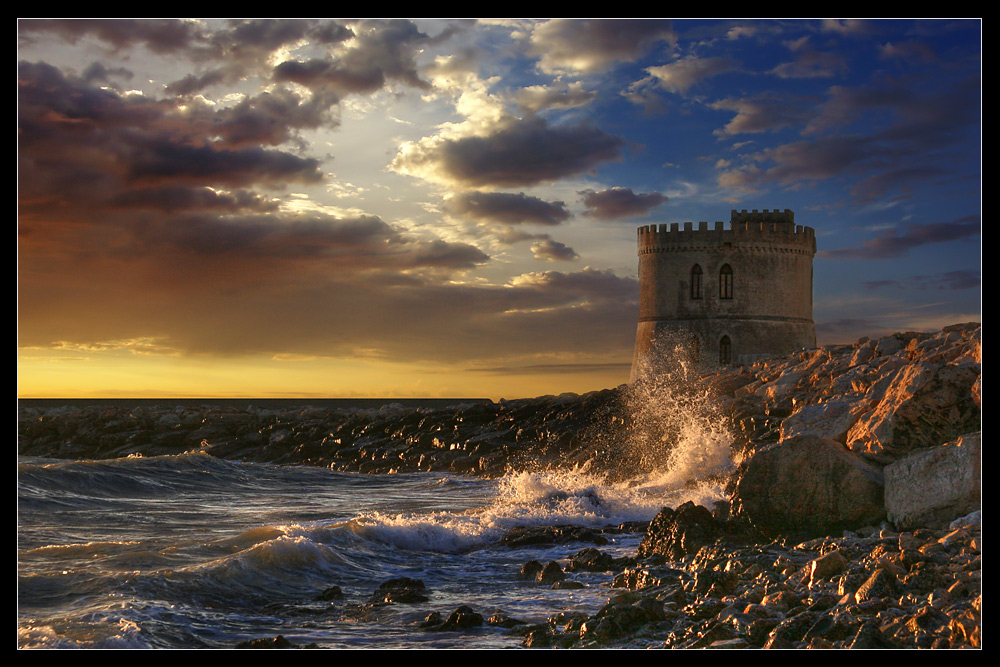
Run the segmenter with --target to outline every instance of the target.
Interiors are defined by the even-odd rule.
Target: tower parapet
[[[815,331],[812,319],[812,260],[817,248],[814,228],[796,224],[792,210],[732,210],[728,226],[723,222],[687,222],[640,226],[638,232],[640,307],[633,376],[644,355],[650,353],[653,339],[665,329],[685,334],[695,357],[703,363],[732,363],[746,358],[788,353],[802,347],[815,347]]]
[[[638,229],[638,254],[687,250],[688,246],[711,245],[730,243],[735,247],[761,249],[769,247],[776,251],[794,252],[799,251],[814,255],[816,251],[815,232],[813,228],[794,224],[794,214],[791,210],[733,211],[728,230],[723,222],[688,222],[641,226]]]

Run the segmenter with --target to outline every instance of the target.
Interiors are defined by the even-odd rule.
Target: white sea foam
[[[735,468],[731,456],[732,438],[726,422],[709,393],[696,381],[696,373],[680,350],[667,349],[652,362],[630,388],[627,402],[632,426],[610,447],[612,454],[604,466],[586,465],[570,469],[511,472],[499,481],[495,502],[475,511],[408,514],[368,514],[351,521],[352,529],[361,537],[408,550],[453,553],[471,550],[499,540],[504,533],[515,527],[566,525],[602,527],[629,521],[651,519],[664,505],[675,507],[687,501],[710,507],[725,496],[721,480]],[[630,469],[624,477],[615,467],[618,462]]]

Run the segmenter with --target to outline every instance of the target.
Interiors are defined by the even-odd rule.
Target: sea
[[[520,648],[521,638],[489,624],[467,631],[432,631],[421,625],[431,611],[447,615],[462,604],[487,617],[498,613],[534,624],[561,612],[594,614],[614,592],[609,573],[570,573],[583,588],[554,590],[519,578],[522,565],[531,560],[563,562],[590,545],[577,542],[513,548],[503,545],[502,536],[515,527],[581,526],[599,529],[652,519],[661,508],[690,501],[709,506],[724,494],[710,474],[731,467],[728,439],[711,429],[697,428],[672,448],[670,455],[628,480],[582,464],[571,468],[509,472],[499,479],[486,479],[441,473],[359,474],[299,465],[278,465],[218,459],[197,450],[175,455],[93,460],[18,458],[17,565],[18,648],[175,649],[230,649],[245,641],[281,636],[296,645],[342,649],[483,649]],[[381,582],[400,577],[422,580],[428,600],[414,603],[371,604],[371,597]],[[635,555],[642,533],[610,533],[600,551],[616,556]],[[321,601],[321,592],[338,586],[343,597]]]

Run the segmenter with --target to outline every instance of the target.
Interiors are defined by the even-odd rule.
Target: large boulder
[[[885,468],[885,502],[888,518],[898,529],[907,530],[918,527],[938,527],[981,507],[981,433],[977,432],[960,437],[953,441],[941,446],[915,451]]]
[[[822,535],[878,523],[885,517],[883,476],[880,468],[848,450],[837,441],[813,435],[800,435],[758,450],[742,464],[733,501],[739,512],[764,534],[772,536],[787,533]]]

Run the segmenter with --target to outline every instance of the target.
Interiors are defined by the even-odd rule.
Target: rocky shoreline
[[[525,585],[573,587],[573,571],[605,571],[610,594],[608,604],[594,615],[562,613],[539,625],[482,616],[467,607],[425,618],[422,627],[461,632],[496,624],[523,638],[524,646],[715,648],[956,648],[981,646],[981,326],[970,322],[930,334],[908,332],[843,346],[830,346],[701,375],[688,368],[669,368],[657,374],[653,393],[668,391],[675,400],[710,398],[704,408],[727,423],[736,469],[725,476],[729,500],[710,509],[689,505],[665,509],[647,526],[623,526],[617,530],[646,530],[638,554],[622,562],[600,553],[600,538],[554,527],[549,535],[512,535],[509,539],[566,539],[592,543],[566,563],[524,564]],[[335,470],[374,473],[441,471],[497,478],[507,471],[589,463],[625,478],[648,464],[642,447],[622,447],[627,442],[671,443],[677,435],[636,408],[637,388],[625,386],[593,393],[430,408],[333,409],[127,408],[99,407],[19,408],[19,454],[60,458],[107,458],[202,452],[219,458],[325,466]],[[384,599],[365,604],[406,604],[398,600]]]

